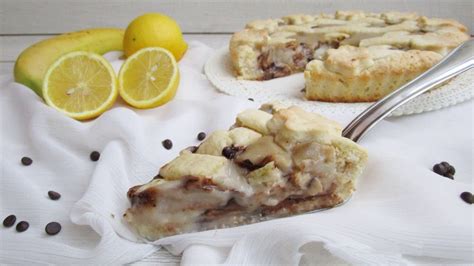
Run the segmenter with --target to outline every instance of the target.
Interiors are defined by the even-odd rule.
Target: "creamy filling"
[[[257,60],[259,67],[263,72],[262,80],[267,80],[275,78],[287,76],[293,73],[304,71],[306,64],[315,59],[322,59],[326,51],[330,48],[336,48],[339,46],[339,42],[333,41],[329,43],[325,42],[315,42],[312,44],[304,43],[302,42],[298,44],[290,43],[284,47],[276,46],[268,46],[263,48],[260,55]]]
[[[335,152],[333,147],[316,143],[299,144],[292,150],[288,152],[276,145],[271,136],[265,136],[245,149],[237,149],[238,153],[228,166],[216,176],[211,178],[190,176],[177,180],[170,181],[158,178],[146,185],[130,189],[129,196],[132,206],[127,213],[129,219],[134,219],[134,223],[142,226],[136,229],[143,236],[155,235],[164,236],[173,234],[219,228],[231,225],[246,224],[266,219],[265,216],[277,213],[283,209],[287,212],[293,212],[289,207],[304,199],[312,200],[317,196],[323,196],[331,193],[336,176]],[[299,211],[309,211],[305,209]]]
[[[157,235],[164,236],[184,232],[197,231],[225,227],[230,225],[245,224],[264,220],[266,215],[272,215],[296,200],[311,199],[316,196],[328,195],[329,190],[321,194],[321,189],[304,191],[296,184],[292,183],[293,177],[285,177],[283,182],[271,188],[259,188],[249,197],[234,191],[224,191],[216,186],[201,187],[197,185],[193,187],[186,181],[182,181],[180,185],[175,187],[155,188],[152,192],[157,194],[153,203],[147,206],[144,201],[134,200],[142,194],[132,195],[132,207],[126,215],[133,215],[134,222],[144,227],[137,229],[141,235],[151,235],[146,230],[161,230]],[[319,182],[315,177],[306,184],[308,188]],[[233,218],[238,219],[229,223]]]
[[[258,60],[259,67],[264,73],[262,79],[266,80],[286,76],[298,71],[303,71],[307,63],[312,60],[314,51],[317,45],[309,45],[304,43],[294,44],[290,43],[284,47],[276,47],[268,46],[263,48],[261,53],[257,60]]]

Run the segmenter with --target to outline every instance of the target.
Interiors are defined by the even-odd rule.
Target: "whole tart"
[[[259,20],[248,23],[244,30],[235,33],[232,37],[229,45],[232,64],[236,75],[239,79],[254,80],[268,80],[304,71],[306,88],[305,93],[306,99],[333,102],[361,102],[378,100],[433,66],[447,53],[468,39],[467,28],[458,22],[450,19],[429,18],[413,13],[390,12],[384,13],[370,13],[359,11],[338,11],[334,14],[308,15],[292,15],[277,19]]]
[[[228,130],[215,131],[197,147],[183,150],[180,155],[160,169],[158,175],[149,183],[133,187],[127,192],[132,206],[124,213],[124,218],[137,234],[149,240],[155,240],[169,235],[236,226],[336,206],[348,198],[355,188],[355,181],[362,173],[367,161],[367,152],[362,147],[350,140],[342,137],[340,125],[319,115],[306,112],[297,107],[280,108],[276,105],[263,105],[261,110],[253,109],[245,110],[237,116],[236,123]]]

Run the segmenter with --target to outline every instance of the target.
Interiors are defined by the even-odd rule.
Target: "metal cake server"
[[[438,63],[428,70],[419,76],[380,100],[376,102],[360,114],[345,127],[342,135],[356,142],[369,130],[393,111],[407,102],[439,84],[474,67],[474,39],[470,39],[453,50]]]

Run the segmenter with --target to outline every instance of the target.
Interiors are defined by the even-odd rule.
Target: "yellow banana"
[[[50,65],[63,55],[73,51],[87,51],[102,54],[115,50],[123,50],[123,42],[124,30],[112,28],[98,28],[63,34],[55,37],[40,41],[26,49],[20,54],[15,63],[14,72],[15,81],[29,87],[40,96],[42,96],[42,85],[44,76]]]

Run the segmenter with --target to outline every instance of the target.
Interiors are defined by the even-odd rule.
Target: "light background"
[[[55,34],[87,28],[102,27],[126,27],[131,20],[141,14],[148,12],[162,12],[176,19],[182,28],[187,41],[196,40],[203,42],[214,48],[218,48],[228,45],[231,33],[244,27],[247,22],[255,19],[274,18],[290,14],[303,13],[314,14],[324,12],[332,13],[337,10],[360,10],[377,12],[394,10],[399,11],[414,11],[430,17],[454,18],[470,28],[471,32],[474,27],[474,1],[470,0],[319,0],[261,0],[257,1],[245,0],[210,1],[188,0],[136,0],[132,1],[120,0],[107,0],[103,1],[89,0],[0,0],[0,74],[12,73],[14,62],[20,52],[31,44]],[[179,257],[175,257],[163,250],[161,250],[135,264],[147,264],[174,265],[179,264]]]

